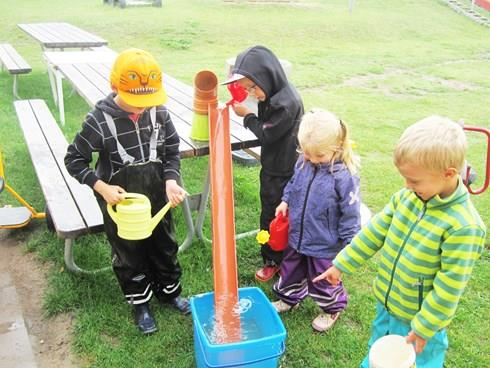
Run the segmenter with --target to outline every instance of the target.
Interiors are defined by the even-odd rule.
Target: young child
[[[81,183],[89,185],[94,190],[104,217],[104,228],[112,248],[112,266],[126,300],[134,307],[135,323],[143,334],[154,333],[157,328],[148,304],[154,293],[162,303],[168,303],[184,314],[190,313],[188,301],[181,297],[181,269],[177,259],[178,246],[174,237],[173,223],[169,212],[158,225],[149,238],[132,242],[118,237],[116,225],[107,213],[106,204],[113,205],[123,200],[125,191],[144,194],[150,199],[153,214],[169,201],[175,206],[183,200],[186,193],[177,183],[180,173],[179,138],[166,108],[162,105],[167,99],[162,83],[162,72],[156,61],[148,52],[137,49],[130,49],[121,53],[116,59],[111,71],[110,80],[113,93],[97,103],[94,109],[86,117],[81,130],[68,148],[65,160],[66,169]],[[93,153],[98,153],[98,159],[94,170],[90,166]]]
[[[325,279],[335,286],[340,282],[342,272],[351,273],[379,251],[381,251],[377,276],[374,285],[374,293],[377,300],[377,314],[373,323],[369,347],[378,339],[387,334],[405,335],[407,342],[415,345],[417,368],[442,367],[448,345],[446,329],[454,316],[461,295],[469,279],[475,262],[481,254],[485,239],[485,226],[471,203],[468,192],[459,175],[461,168],[464,163],[467,146],[466,137],[461,127],[447,118],[432,116],[419,121],[406,129],[395,148],[394,162],[405,182],[405,188],[395,193],[382,212],[376,215],[333,261],[333,266],[312,281],[317,282]],[[368,357],[362,363],[361,367],[368,367]]]
[[[331,266],[333,259],[351,240],[360,229],[360,220],[359,179],[357,175],[358,161],[352,150],[346,125],[330,112],[317,109],[305,114],[299,127],[298,138],[302,153],[296,165],[294,175],[285,188],[281,204],[276,208],[276,213],[289,214],[289,222],[288,247],[285,251],[278,282],[273,286],[273,290],[280,300],[272,303],[279,313],[287,311],[296,306],[309,295],[323,311],[312,322],[313,329],[322,333],[332,327],[341,312],[347,306],[347,293],[341,283],[334,286],[325,281],[314,283],[310,280],[323,270]]]
[[[244,117],[244,126],[252,131],[261,143],[260,195],[261,205],[260,230],[269,230],[269,225],[275,215],[275,209],[280,202],[283,189],[293,174],[294,164],[297,158],[297,133],[300,120],[303,113],[303,105],[300,97],[296,90],[288,81],[284,71],[277,57],[268,49],[262,46],[254,46],[244,51],[238,55],[230,78],[222,84],[236,82],[246,89],[250,96],[258,100],[258,115],[244,104],[236,104],[232,107],[238,116]],[[264,266],[258,270],[255,275],[256,279],[260,281],[268,281],[278,272],[282,257],[282,251],[274,251],[268,244],[264,244],[261,249]]]

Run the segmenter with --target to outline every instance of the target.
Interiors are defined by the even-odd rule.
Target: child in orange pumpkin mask
[[[168,100],[162,84],[162,72],[155,59],[148,52],[137,49],[130,49],[121,53],[116,59],[111,71],[110,80],[113,93],[97,103],[95,107],[86,117],[81,129],[68,149],[65,159],[66,170],[80,182],[93,188],[104,216],[104,227],[113,252],[113,269],[127,302],[134,307],[135,323],[143,334],[149,334],[158,330],[149,307],[149,301],[154,293],[161,302],[170,304],[186,315],[190,312],[188,301],[181,297],[181,269],[177,259],[178,245],[175,240],[170,211],[156,227],[149,238],[135,241],[122,239],[117,234],[117,227],[107,213],[106,204],[113,205],[123,200],[125,191],[144,194],[149,198],[153,209],[160,209],[169,201],[174,206],[183,201],[186,192],[178,183],[180,172],[179,139],[167,109],[162,105]],[[98,152],[98,159],[94,170],[89,166],[94,152]]]

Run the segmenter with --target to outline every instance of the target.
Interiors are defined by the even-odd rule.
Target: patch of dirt
[[[411,70],[397,69],[387,69],[384,73],[378,74],[370,74],[352,77],[344,81],[341,85],[377,90],[387,96],[407,98],[416,98],[431,92],[431,88],[426,89],[420,86],[415,85],[411,86],[410,83],[402,87],[402,91],[396,91],[393,86],[389,84],[389,78],[405,75],[411,77],[411,81],[424,81],[431,82],[427,85],[433,88],[439,87],[446,89],[461,91],[471,90],[475,90],[479,87],[471,83],[455,80],[450,80],[430,75],[421,74]]]
[[[24,253],[25,239],[22,235],[22,230],[0,230],[0,271],[9,273],[19,298],[25,323],[37,364],[39,368],[74,368],[82,366],[71,353],[72,331],[72,316],[68,314],[59,315],[49,319],[43,315],[42,303],[46,282],[45,276],[49,266],[36,260],[36,255],[32,253]]]

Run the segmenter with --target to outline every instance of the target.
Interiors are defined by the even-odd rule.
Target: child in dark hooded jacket
[[[297,91],[288,81],[280,62],[273,52],[263,46],[255,46],[245,50],[237,56],[231,77],[222,84],[236,82],[247,90],[248,94],[258,100],[258,113],[256,114],[244,104],[237,103],[232,106],[238,116],[244,117],[243,124],[255,134],[261,143],[260,195],[261,205],[260,230],[269,230],[270,223],[275,216],[275,209],[280,203],[283,190],[294,171],[294,165],[298,156],[297,151],[297,134],[300,121],[304,111],[302,101]],[[256,279],[260,281],[266,281],[272,278],[278,271],[283,256],[282,251],[274,251],[268,244],[264,244],[261,249],[264,265],[255,274]]]

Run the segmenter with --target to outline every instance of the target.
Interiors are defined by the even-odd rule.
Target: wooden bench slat
[[[30,66],[14,48],[9,44],[0,44],[0,61],[11,74],[21,74],[30,73],[32,69]]]
[[[107,95],[100,91],[100,89],[95,86],[82,75],[79,72],[73,65],[65,64],[59,66],[60,70],[71,79],[76,86],[77,90],[81,96],[85,99],[90,106],[94,106],[97,101],[104,98]]]
[[[48,32],[47,32],[38,26],[34,24],[18,24],[19,28],[20,28],[37,40],[43,44],[48,43],[56,43],[56,37]]]
[[[103,217],[92,190],[86,185],[82,185],[67,172],[64,162],[64,158],[67,151],[68,144],[47,106],[43,100],[31,100],[31,107],[36,113],[40,127],[55,159],[59,169],[63,177],[65,182],[68,187],[87,226],[94,231],[99,231],[103,230]]]
[[[62,23],[55,23],[51,24],[47,23],[38,23],[38,29],[41,33],[40,34],[44,35],[50,39],[55,42],[69,41],[71,43],[78,40],[70,34],[70,30],[62,26]]]
[[[43,48],[87,48],[107,45],[107,41],[93,34],[67,23],[32,23],[28,24],[18,24],[19,27],[42,44]]]
[[[60,23],[60,28],[61,32],[66,32],[74,36],[74,38],[78,40],[78,42],[83,42],[86,40],[90,40],[93,42],[99,43],[103,43],[107,44],[106,40],[94,34],[72,25],[68,23]]]
[[[56,162],[47,144],[44,136],[37,119],[28,100],[14,101],[14,104],[20,125],[22,129],[31,159],[48,207],[52,216],[52,219],[58,234],[63,237],[73,237],[80,233],[86,231],[86,225],[81,216],[66,185],[62,185],[64,179],[60,172]]]
[[[88,64],[74,64],[74,66],[81,75],[90,82],[93,86],[99,90],[101,94],[107,95],[106,91],[110,91],[110,87],[107,79],[100,75],[98,71],[96,71],[96,63],[93,68]]]

